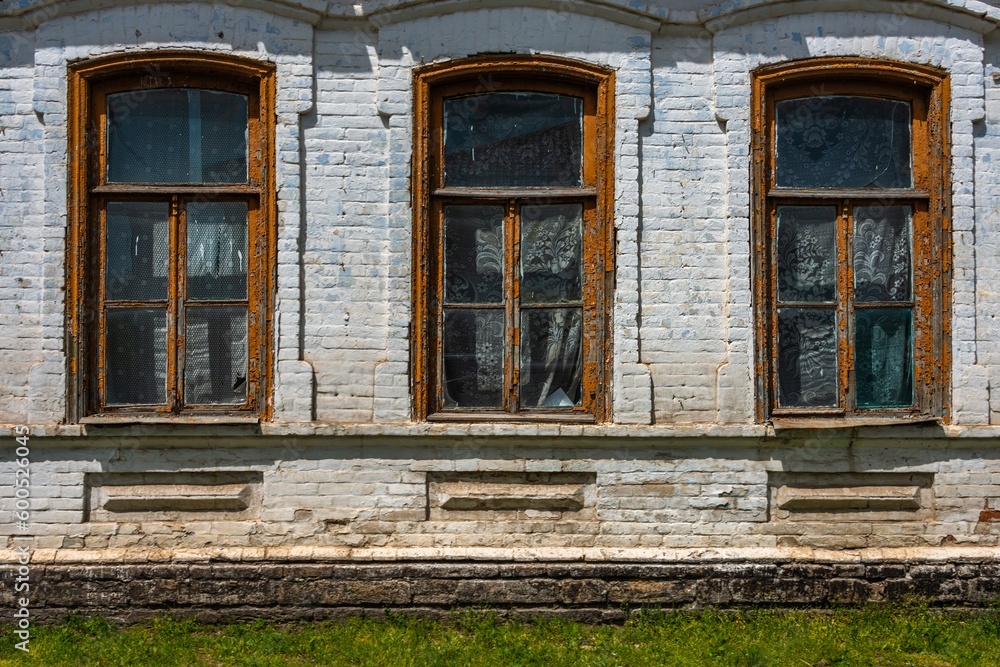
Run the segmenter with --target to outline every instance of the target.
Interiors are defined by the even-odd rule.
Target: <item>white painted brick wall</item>
[[[975,137],[974,156],[976,208],[975,230],[976,246],[976,303],[977,363],[988,370],[989,389],[989,424],[1000,423],[1000,334],[1000,259],[1000,190],[996,185],[1000,180],[1000,80],[995,78],[1000,72],[1000,38],[988,34],[984,44],[985,104],[985,117],[973,125],[973,133]]]
[[[7,380],[0,385],[4,398],[0,403],[0,420],[10,423],[25,423],[45,408],[31,400],[40,397],[28,381],[33,369],[52,356],[58,356],[61,346],[45,345],[43,334],[45,311],[41,294],[56,294],[61,285],[61,276],[48,261],[46,250],[52,248],[44,232],[42,146],[43,129],[34,112],[32,80],[34,53],[34,35],[29,32],[10,32],[0,33],[0,182],[0,333],[0,365]]]
[[[295,546],[320,554],[347,548],[358,558],[407,557],[409,549],[434,548],[440,556],[460,556],[464,549],[543,549],[536,554],[549,559],[565,549],[583,549],[593,560],[614,557],[608,550],[683,549],[781,548],[787,540],[806,540],[814,546],[905,548],[915,557],[944,541],[994,548],[1000,544],[1000,529],[983,530],[979,512],[1000,500],[1000,468],[995,459],[983,458],[976,448],[913,438],[904,442],[881,438],[852,438],[842,434],[811,443],[809,436],[796,436],[767,447],[765,457],[753,441],[667,443],[601,439],[582,447],[558,440],[525,438],[494,443],[493,458],[480,458],[480,448],[448,443],[412,445],[391,438],[367,442],[357,438],[316,439],[303,448],[286,439],[249,447],[238,439],[214,437],[209,447],[188,436],[151,449],[148,438],[114,436],[83,450],[72,440],[50,439],[44,447],[45,459],[33,462],[32,530],[39,549],[125,549],[136,555],[161,547],[229,549]],[[263,507],[258,521],[84,523],[84,474],[209,470],[254,470],[263,473]],[[537,513],[518,520],[427,520],[426,473],[459,469],[488,472],[499,468],[507,470],[587,471],[596,473],[595,513],[579,519]],[[934,474],[934,512],[921,520],[884,521],[862,516],[788,524],[769,520],[769,472],[857,472],[861,466],[866,472]],[[12,487],[0,488],[0,535],[13,535]],[[0,463],[0,475],[13,475],[14,463]]]
[[[880,14],[852,12],[797,13],[793,4],[746,0],[703,12],[706,25],[656,27],[664,15],[694,23],[695,14],[634,7],[630,13],[567,2],[528,8],[505,6],[434,15],[402,9],[373,23],[328,19],[320,27],[236,4],[144,3],[40,17],[37,30],[0,29],[0,422],[33,424],[32,486],[36,548],[91,549],[306,547],[341,557],[570,557],[606,559],[645,549],[789,548],[809,537],[815,546],[925,548],[949,542],[995,549],[1000,531],[980,524],[980,511],[1000,506],[999,432],[985,428],[1000,421],[1000,270],[995,259],[1000,251],[1000,130],[1000,36],[980,36],[978,20],[942,7]],[[239,436],[224,428],[172,431],[140,426],[130,431],[54,428],[65,416],[64,281],[66,208],[66,66],[77,58],[160,48],[222,51],[277,64],[277,248],[275,420],[263,437]],[[761,64],[820,55],[855,55],[933,64],[952,73],[954,248],[953,405],[957,427],[884,435],[832,432],[777,434],[753,422],[751,257],[749,241],[749,72]],[[538,425],[410,426],[411,73],[417,65],[486,52],[546,53],[607,65],[616,70],[614,367],[610,378],[616,427]],[[253,470],[263,474],[263,505],[259,522],[83,524],[85,473]],[[935,517],[928,522],[802,524],[795,535],[769,521],[768,474],[787,471],[933,473]],[[444,472],[586,472],[596,474],[595,521],[427,521],[426,474]],[[0,484],[0,534],[12,535],[13,490]],[[13,463],[0,462],[0,480],[13,478]],[[353,431],[321,424],[373,424]]]

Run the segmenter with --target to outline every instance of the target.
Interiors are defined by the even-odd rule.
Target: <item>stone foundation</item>
[[[795,562],[631,564],[542,563],[404,563],[369,564],[261,563],[79,565],[40,564],[32,567],[32,618],[42,622],[59,621],[71,613],[102,616],[118,623],[140,622],[165,613],[212,622],[263,618],[283,621],[333,619],[354,616],[381,616],[390,611],[440,617],[460,608],[489,608],[504,616],[557,616],[592,622],[616,622],[643,607],[671,608],[742,607],[752,605],[813,606],[898,601],[915,596],[941,606],[984,607],[1000,600],[1000,563],[956,562],[915,563],[887,562],[840,564]],[[13,609],[12,569],[3,573],[2,605]]]

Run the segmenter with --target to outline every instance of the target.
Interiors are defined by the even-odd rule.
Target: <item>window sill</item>
[[[576,446],[590,441],[599,446],[608,445],[607,438],[620,438],[623,442],[642,446],[639,442],[660,439],[693,442],[711,440],[721,445],[727,442],[743,447],[749,438],[758,444],[795,445],[797,438],[813,438],[818,430],[829,431],[831,445],[857,437],[879,440],[919,439],[926,443],[937,441],[953,448],[955,441],[964,440],[969,447],[981,447],[983,442],[1000,440],[1000,426],[983,424],[954,425],[923,422],[880,421],[874,425],[832,420],[813,421],[797,420],[789,428],[763,423],[614,424],[524,423],[454,423],[407,422],[393,423],[317,422],[289,422],[285,421],[187,424],[138,422],[103,424],[66,424],[46,423],[24,424],[0,424],[0,433],[13,434],[16,426],[29,427],[31,438],[85,438],[97,436],[134,436],[233,437],[225,446],[251,446],[268,443],[267,437],[304,437],[303,443],[314,437],[317,444],[329,443],[329,438],[408,438],[412,444],[439,444],[438,438],[477,438],[479,444],[487,444],[490,438],[497,438],[498,444],[509,444],[510,439],[553,443],[553,439],[571,437]],[[178,438],[171,441],[183,444],[190,441]],[[265,439],[244,437],[258,434]],[[770,440],[776,436],[787,440]]]
[[[530,413],[522,414],[455,412],[439,412],[427,416],[427,422],[456,423],[495,423],[512,424],[521,423],[582,424],[596,424],[595,418],[592,414],[565,412]]]
[[[925,427],[943,427],[945,423],[943,418],[925,416],[903,417],[896,416],[876,417],[829,417],[818,415],[797,417],[776,416],[769,421],[776,433],[781,431],[811,429],[834,429],[904,427],[912,426]]]
[[[79,424],[97,426],[132,425],[216,425],[236,425],[257,424],[261,421],[258,414],[246,415],[168,415],[128,414],[124,413],[115,415],[97,415],[84,417],[79,420]]]

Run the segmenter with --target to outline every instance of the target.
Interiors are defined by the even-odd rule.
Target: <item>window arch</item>
[[[613,75],[603,68],[558,58],[505,56],[473,58],[421,68],[415,72],[414,233],[414,394],[417,419],[539,419],[603,421],[606,417],[609,282],[613,228],[611,223]]]
[[[273,264],[273,66],[230,57],[187,53],[160,52],[109,57],[76,64],[69,70],[70,216],[68,293],[70,341],[71,418],[219,414],[263,416],[266,412],[270,359],[269,329]]]
[[[948,80],[945,74],[931,67],[853,58],[824,58],[760,68],[753,76],[753,192],[759,415],[761,419],[824,417],[848,421],[947,418],[947,402],[950,239],[947,180],[948,158],[947,123]]]

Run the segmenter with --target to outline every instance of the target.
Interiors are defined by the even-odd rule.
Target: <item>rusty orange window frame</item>
[[[270,418],[273,354],[271,342],[276,253],[274,176],[275,72],[273,65],[218,54],[162,51],[92,59],[71,65],[68,74],[68,149],[69,165],[67,273],[68,419],[73,422],[94,418],[179,418],[202,415],[263,419]],[[208,198],[248,202],[248,296],[247,401],[241,405],[185,407],[182,403],[178,356],[183,344],[183,332],[179,331],[177,312],[183,306],[178,268],[183,260],[183,249],[178,245],[183,204]],[[109,199],[167,202],[170,208],[170,262],[167,314],[167,403],[159,406],[103,406],[102,299],[100,286],[104,263],[101,231],[104,206]],[[118,92],[169,87],[194,87],[248,94],[248,182],[233,184],[131,184],[107,183],[106,96]]]
[[[846,57],[810,59],[763,67],[755,71],[752,78],[752,129],[751,164],[756,334],[756,384],[758,421],[795,424],[897,423],[903,421],[949,419],[951,249],[948,122],[949,84],[947,73],[929,66]],[[895,190],[797,189],[775,187],[774,112],[776,101],[828,94],[859,95],[905,100],[911,103],[913,187]],[[846,254],[849,237],[848,210],[855,205],[886,203],[913,204],[913,329],[914,405],[909,408],[859,408],[854,405],[854,347],[849,315],[853,310],[851,270]],[[838,408],[778,407],[777,394],[776,206],[780,204],[834,205],[838,210],[837,330],[838,366]]]
[[[609,69],[563,58],[540,56],[485,56],[447,62],[417,69],[414,74],[413,253],[412,387],[416,420],[528,420],[606,422],[609,411],[610,304],[613,266],[614,230],[612,221],[613,183],[614,73]],[[580,201],[584,206],[584,357],[581,405],[569,410],[520,410],[514,397],[517,389],[516,348],[519,333],[509,304],[505,318],[505,410],[444,408],[441,391],[442,352],[440,334],[442,311],[438,294],[443,250],[438,219],[443,202],[503,202],[510,218],[517,202]],[[497,90],[518,90],[569,93],[584,98],[583,183],[581,188],[463,188],[452,192],[442,187],[441,103],[446,96]],[[511,261],[516,249],[509,249],[505,279],[508,296],[517,293]]]

